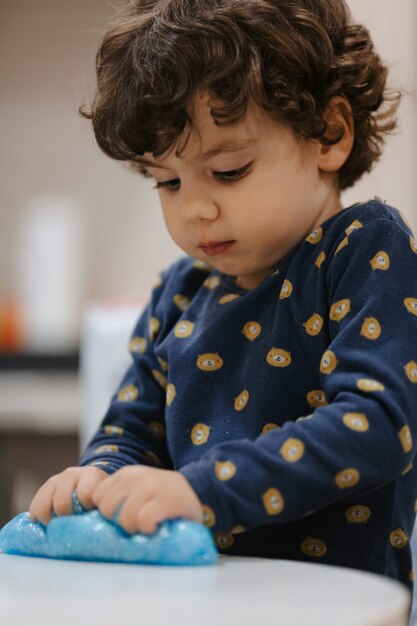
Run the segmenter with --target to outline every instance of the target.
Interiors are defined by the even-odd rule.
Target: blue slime
[[[38,521],[31,522],[28,512],[19,514],[4,526],[0,532],[0,551],[9,554],[71,560],[138,564],[171,565],[210,565],[217,561],[218,553],[209,530],[201,524],[184,519],[168,520],[160,524],[156,533],[149,535],[138,533],[131,535],[127,533],[114,521],[110,521],[102,516],[97,510],[84,511],[75,495],[73,501],[74,515],[53,517],[46,527]]]

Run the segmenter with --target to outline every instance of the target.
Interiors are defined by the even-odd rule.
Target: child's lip
[[[199,243],[199,247],[203,252],[209,256],[212,256],[226,251],[234,242],[234,240],[230,240],[226,241],[204,241]]]

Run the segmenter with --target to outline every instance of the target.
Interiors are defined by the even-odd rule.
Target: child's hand
[[[187,480],[180,472],[135,465],[123,467],[98,485],[92,496],[92,500],[104,517],[112,519],[117,511],[118,515],[118,523],[128,532],[132,534],[138,531],[147,534],[153,534],[157,529],[158,523],[167,519],[173,519],[183,517],[199,522],[203,521],[203,510],[199,499]]]
[[[80,503],[84,508],[89,509],[94,508],[94,504],[91,497],[99,483],[103,481],[109,475],[97,467],[87,466],[89,467],[70,467],[58,474],[51,477],[38,491],[32,501],[29,511],[30,519],[33,521],[37,520],[46,525],[52,517],[53,511],[58,515],[68,515],[72,514],[72,495],[75,490]]]

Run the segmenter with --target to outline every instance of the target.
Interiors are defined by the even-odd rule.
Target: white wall
[[[390,85],[394,88],[414,93],[403,97],[398,116],[398,130],[387,139],[383,155],[371,174],[365,176],[355,186],[344,194],[345,205],[377,195],[400,208],[408,217],[417,234],[417,54],[417,0],[348,0],[348,4],[356,21],[364,24],[369,28],[378,52],[388,63],[391,72]]]
[[[111,3],[101,0],[0,0],[0,296],[13,291],[16,259],[21,253],[18,237],[22,216],[33,200],[51,194],[67,194],[73,199],[74,211],[84,219],[86,245],[83,259],[83,239],[79,238],[78,251],[83,261],[82,301],[94,299],[145,297],[156,273],[181,253],[165,233],[155,193],[151,189],[151,184],[100,153],[94,142],[89,124],[78,116],[77,109],[92,93],[95,51],[107,18],[114,12]],[[373,173],[344,195],[346,204],[375,195],[381,196],[407,213],[417,231],[417,186],[415,172],[417,157],[416,103],[407,97],[400,109],[400,133],[388,140],[384,157]],[[378,49],[393,67],[392,82],[408,89],[415,89],[417,84],[417,3],[413,0],[349,0],[350,5],[356,17],[371,27]]]
[[[164,233],[158,203],[149,183],[103,155],[95,144],[89,122],[82,120],[77,113],[78,106],[88,100],[92,92],[95,52],[107,18],[114,13],[111,4],[100,0],[0,0],[0,289],[3,293],[12,287],[14,257],[22,251],[16,249],[16,238],[21,215],[33,199],[52,194],[69,194],[74,199],[74,208],[86,221],[87,255],[84,267],[85,277],[85,295],[89,298],[133,298],[147,293],[154,274],[180,253]]]

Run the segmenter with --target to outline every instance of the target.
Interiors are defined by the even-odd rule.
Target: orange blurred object
[[[19,301],[17,298],[9,297],[0,300],[0,352],[15,352],[21,350],[23,346],[23,338],[21,313]]]

